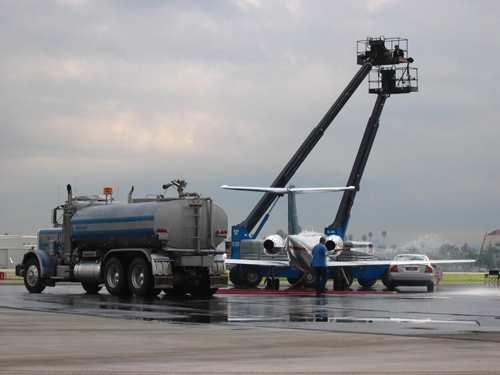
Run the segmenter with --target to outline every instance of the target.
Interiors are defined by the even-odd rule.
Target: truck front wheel
[[[41,271],[39,263],[36,258],[32,258],[27,261],[25,268],[24,279],[24,283],[27,290],[31,293],[40,293],[46,288],[42,283]]]

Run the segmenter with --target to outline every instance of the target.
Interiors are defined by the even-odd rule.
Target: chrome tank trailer
[[[199,251],[215,248],[225,239],[225,233],[219,229],[227,227],[227,216],[222,208],[210,199],[198,197],[194,199],[178,199],[139,203],[125,204],[102,205],[83,208],[75,213],[71,221],[71,230],[73,243],[80,249],[92,249],[109,250],[119,248],[156,248],[165,246],[172,250],[186,251],[193,250]]]
[[[130,191],[127,203],[114,203],[111,188],[105,188],[104,195],[74,197],[68,184],[68,198],[66,204],[56,207],[53,212],[53,229],[39,230],[38,247],[24,255],[23,263],[16,268],[16,274],[24,277],[26,288],[33,293],[38,293],[60,281],[81,282],[84,289],[89,293],[98,293],[103,283],[109,293],[115,295],[156,295],[163,291],[168,294],[194,294],[204,296],[212,295],[219,288],[227,285],[225,262],[225,249],[216,249],[227,237],[228,220],[226,212],[210,198],[205,198],[200,193],[184,193],[186,183],[182,180],[175,180],[163,186],[165,191],[172,186],[177,188],[178,198],[166,197],[162,194],[142,199],[132,199],[133,187]]]

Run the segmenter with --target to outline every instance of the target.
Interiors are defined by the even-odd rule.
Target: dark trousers
[[[316,281],[316,292],[317,294],[322,293],[325,291],[327,280],[328,282],[328,274],[327,267],[315,267]]]

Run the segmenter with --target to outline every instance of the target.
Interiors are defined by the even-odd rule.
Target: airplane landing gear
[[[348,289],[352,282],[352,279],[350,284],[349,280],[348,273],[347,271],[346,273],[342,267],[339,267],[335,269],[334,280],[334,285],[333,289],[336,291],[343,291],[348,290]]]
[[[279,290],[280,286],[280,281],[275,275],[275,268],[273,265],[270,269],[269,273],[266,278],[265,282],[266,286],[266,289],[274,289]]]

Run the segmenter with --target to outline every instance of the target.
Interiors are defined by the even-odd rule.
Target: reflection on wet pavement
[[[452,332],[500,331],[500,320],[497,314],[500,309],[500,290],[474,285],[457,285],[442,286],[434,293],[427,293],[417,289],[407,288],[395,294],[335,294],[320,298],[310,295],[259,295],[217,294],[211,299],[199,299],[187,297],[173,297],[162,294],[153,298],[112,296],[105,292],[95,295],[87,295],[78,285],[59,285],[55,288],[48,288],[41,294],[28,294],[22,285],[0,285],[0,307],[4,308],[106,317],[182,324],[186,323],[268,327],[290,329],[305,329],[354,332],[404,334],[430,331],[444,334]]]

